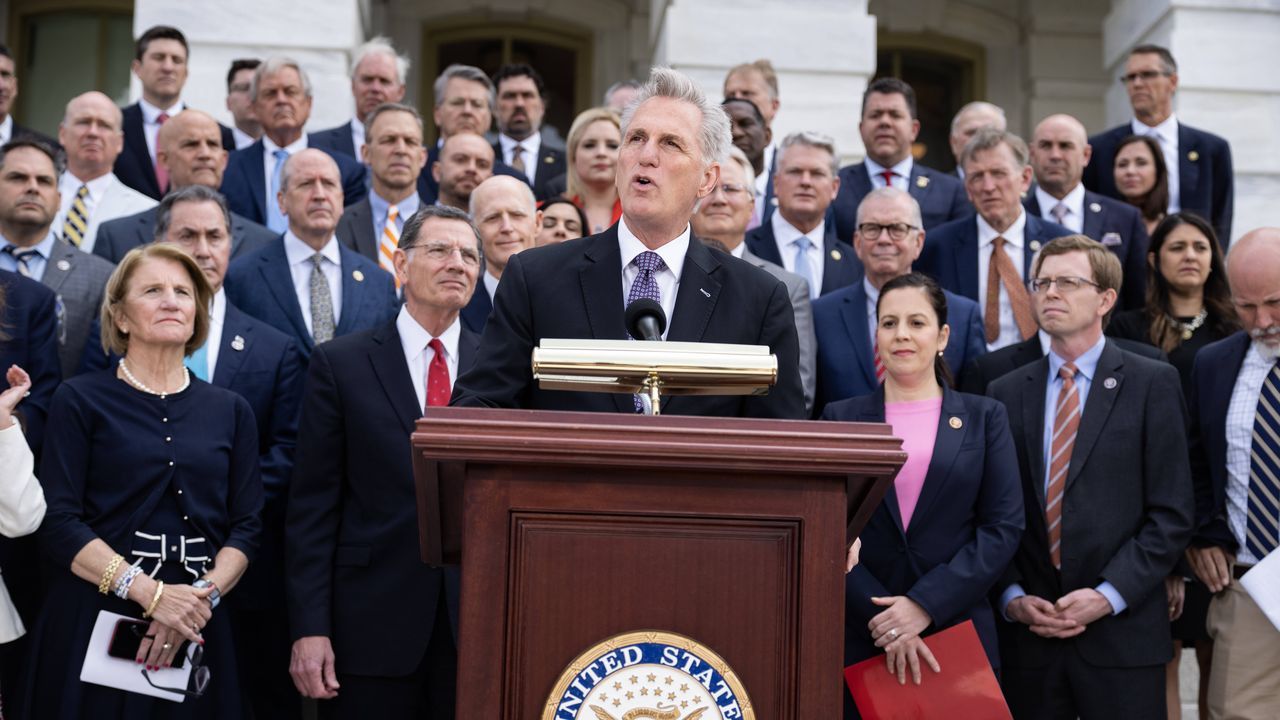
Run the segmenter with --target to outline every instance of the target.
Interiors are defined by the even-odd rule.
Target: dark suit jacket
[[[154,241],[158,206],[133,215],[108,221],[99,226],[92,253],[113,263],[119,263],[128,251]],[[235,213],[231,213],[232,260],[264,246],[278,236],[263,226]]]
[[[629,395],[542,390],[533,378],[530,366],[531,352],[543,338],[626,339],[619,241],[616,225],[602,233],[514,254],[504,271],[475,367],[457,381],[452,404],[470,406],[634,413],[633,399]],[[764,396],[683,396],[663,398],[663,414],[789,418],[798,419],[806,416],[798,365],[798,341],[788,292],[783,282],[746,262],[714,252],[691,237],[667,334],[670,341],[768,345],[778,360],[778,383]]]
[[[469,302],[462,310],[460,314],[464,327],[478,335],[482,334],[493,309],[493,303],[483,283],[483,274]]]
[[[114,265],[94,255],[82,252],[62,240],[57,240],[41,279],[42,283],[57,293],[60,306],[58,310],[62,326],[59,336],[59,356],[64,379],[73,376],[81,361],[92,321],[98,318],[107,282],[114,269]]]
[[[379,263],[379,247],[380,237],[374,232],[371,205],[366,194],[365,199],[345,208],[335,232],[340,242],[375,263]],[[420,201],[420,207],[425,207],[427,203]]]
[[[910,195],[915,198],[920,206],[924,228],[928,231],[939,225],[964,217],[973,211],[962,182],[954,176],[914,163],[908,185]],[[857,209],[862,200],[873,188],[865,163],[860,162],[844,167],[839,171],[840,187],[837,196],[828,213],[828,220],[834,217],[837,237],[847,243],[852,243],[857,221]],[[921,187],[922,177],[925,184]]]
[[[527,176],[522,173],[519,175],[531,186],[538,201],[544,200],[557,194],[556,187],[551,181],[566,173],[566,154],[564,150],[551,148],[544,141],[540,146],[539,157],[533,160],[526,159],[526,166],[531,162],[536,162],[537,168],[534,182],[530,183]],[[500,142],[494,142],[492,146],[497,162],[502,160],[503,154]],[[563,186],[558,190],[563,193]]]
[[[267,225],[267,181],[264,171],[264,142],[260,139],[245,148],[230,153],[221,188],[231,210],[259,224]],[[344,206],[356,204],[364,197],[367,172],[365,166],[350,156],[317,143],[314,135],[308,135],[308,147],[324,151],[334,159],[340,170],[344,196]]]
[[[296,294],[281,236],[270,244],[231,263],[225,283],[228,300],[249,314],[292,337],[298,344],[305,359],[309,358],[315,346],[314,340],[307,328]],[[375,264],[339,243],[341,261],[342,301],[335,337],[379,326],[394,317],[399,307],[393,278]]]
[[[1038,334],[1022,342],[1014,344],[980,356],[966,367],[958,379],[958,387],[961,392],[976,394],[987,394],[991,383],[1017,369],[1044,357]],[[1123,350],[1166,363],[1169,358],[1163,351],[1147,343],[1115,338],[1108,338]]]
[[[860,281],[863,275],[863,267],[850,244],[837,239],[832,222],[826,222],[824,226],[823,251],[824,264],[822,286],[819,296],[825,295]],[[748,250],[758,257],[785,268],[784,264],[777,245],[771,222],[765,222],[745,235],[745,241]]]
[[[860,535],[864,545],[859,564],[846,578],[845,666],[884,652],[875,647],[867,627],[870,620],[885,609],[872,604],[870,597],[908,596],[928,612],[933,621],[927,633],[972,619],[993,667],[1000,667],[994,615],[987,599],[988,591],[1001,579],[1019,544],[1024,529],[1023,492],[1016,470],[1016,457],[1005,408],[993,399],[945,390],[933,454],[910,524],[904,529],[896,491],[891,487]],[[822,420],[884,423],[885,417],[884,389],[879,387],[872,394],[834,402],[822,413]]]
[[[817,392],[815,411],[820,413],[823,406],[838,400],[871,394],[881,386],[876,379],[873,352],[866,312],[867,295],[863,282],[859,281],[813,302],[812,307],[818,348],[817,361]],[[975,301],[944,291],[947,297],[947,323],[952,330],[943,356],[954,376],[987,351],[981,314]]]
[[[126,185],[158,201],[163,197],[155,172],[155,162],[148,150],[144,130],[144,120],[141,108],[138,102],[122,108],[122,128],[124,136],[124,146],[114,165],[113,172]],[[234,136],[229,128],[219,123],[222,147],[230,151],[235,149]]]
[[[934,277],[944,289],[981,303],[979,296],[979,259],[977,215],[970,215],[965,218],[942,225],[927,234],[924,248],[913,268]],[[1023,279],[1029,279],[1035,252],[1050,239],[1071,234],[1068,229],[1042,220],[1028,212],[1024,232],[1023,265]]]
[[[1083,234],[1102,243],[1115,253],[1121,262],[1123,270],[1123,281],[1119,295],[1119,310],[1145,307],[1148,237],[1140,212],[1132,205],[1086,190],[1084,200]],[[1043,213],[1034,190],[1024,197],[1023,203],[1029,215],[1043,219]]]
[[[405,676],[419,665],[430,641],[442,585],[446,588],[450,616],[456,629],[459,580],[458,567],[436,568],[423,564],[418,551],[418,528],[410,436],[423,410],[418,404],[394,320],[375,329],[335,339],[319,347],[312,358],[300,426],[296,468],[290,490],[287,525],[288,599],[292,637],[329,636],[342,672],[374,676]],[[479,340],[463,328],[459,346],[460,374],[473,365]]]
[[[63,378],[58,352],[59,325],[56,294],[41,283],[13,272],[0,270],[0,292],[3,296],[0,306],[0,373],[7,371],[15,363],[30,375],[32,383],[30,394],[18,404],[16,411],[25,424],[25,437],[38,463],[46,421],[53,393]],[[0,374],[0,387],[6,388],[10,386]]]
[[[355,147],[352,134],[352,121],[348,121],[342,125],[310,134],[309,146],[319,149],[331,150],[342,153],[358,161],[361,159],[360,148]]]
[[[1234,206],[1234,179],[1231,149],[1226,140],[1214,134],[1188,126],[1178,121],[1178,141],[1179,205],[1182,210],[1194,212],[1207,219],[1217,232],[1219,241],[1225,250],[1229,245]],[[1123,200],[1115,184],[1114,165],[1117,147],[1122,140],[1132,134],[1131,123],[1126,123],[1089,138],[1093,156],[1084,171],[1083,181],[1087,188],[1107,196]]]
[[[1191,535],[1194,507],[1185,433],[1180,425],[1168,423],[1183,412],[1180,378],[1173,366],[1126,352],[1107,340],[1084,407],[1066,481],[1062,520],[1062,572],[1051,564],[1044,516],[1046,461],[1043,451],[1048,359],[1042,359],[992,383],[989,393],[1008,408],[1026,503],[1026,530],[1015,558],[998,591],[1018,582],[1028,594],[1053,601],[1074,590],[1111,582],[1127,605],[1126,611],[1096,620],[1080,635],[1068,640],[1089,665],[1111,667],[1163,666],[1172,656],[1167,606],[1163,581],[1178,561]],[[1056,654],[1059,641],[1038,637],[1018,623],[1012,631],[1018,662],[1025,667],[1044,667]]]
[[[439,185],[433,176],[432,169],[435,162],[439,160],[440,150],[439,145],[433,145],[428,150],[428,158],[418,179],[417,185],[419,195],[424,204],[433,204],[437,201],[439,192]],[[493,175],[507,175],[527,181],[524,175],[502,162],[500,153],[496,153],[493,171]],[[540,171],[538,183],[542,183],[545,179],[548,183],[555,177],[555,173],[549,174],[544,178]]]
[[[1249,336],[1241,331],[1202,348],[1196,355],[1192,377],[1193,389],[1189,402],[1191,423],[1190,448],[1196,507],[1196,528],[1193,544],[1199,547],[1213,546],[1225,548],[1230,553],[1238,553],[1239,545],[1229,527],[1226,505],[1227,463],[1226,417],[1237,378],[1251,343]]]

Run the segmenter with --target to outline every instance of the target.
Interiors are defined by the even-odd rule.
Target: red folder
[[[846,683],[864,720],[930,720],[934,718],[976,720],[1011,720],[1011,715],[972,621],[965,622],[923,638],[943,671],[935,673],[922,661],[922,684],[915,686],[908,668],[906,685],[900,685],[896,675],[887,672],[885,657],[880,655],[845,668]]]

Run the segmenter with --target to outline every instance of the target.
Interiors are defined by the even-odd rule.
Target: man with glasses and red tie
[[[1003,582],[998,584],[999,608],[1007,622],[1002,644],[1004,690],[1015,718],[1166,718],[1164,667],[1172,655],[1165,581],[1189,539],[1193,521],[1193,502],[1179,375],[1170,365],[1124,351],[1102,335],[1103,320],[1114,307],[1122,274],[1120,262],[1105,246],[1080,234],[1050,240],[1040,251],[1028,286],[1037,320],[1051,340],[1048,355],[993,382],[988,393],[1007,406],[1023,484],[1027,530]]]
[[[1124,201],[1116,186],[1113,170],[1117,149],[1121,141],[1132,134],[1154,137],[1162,149],[1168,176],[1169,203],[1168,212],[1191,211],[1211,221],[1224,247],[1230,242],[1234,199],[1233,161],[1230,146],[1222,137],[1181,123],[1174,114],[1173,98],[1178,86],[1178,70],[1176,61],[1168,49],[1155,45],[1138,45],[1131,50],[1120,79],[1128,94],[1134,117],[1130,122],[1110,129],[1088,139],[1094,152],[1082,179],[1088,189]]]
[[[457,568],[433,568],[422,563],[416,550],[418,534],[410,442],[416,420],[432,407],[447,405],[455,379],[473,364],[480,338],[463,327],[458,316],[475,289],[480,268],[479,232],[464,212],[444,206],[425,206],[406,222],[393,260],[405,303],[394,321],[379,328],[341,337],[315,348],[300,423],[294,478],[290,490],[286,528],[288,605],[294,642],[290,670],[299,693],[322,701],[321,716],[337,718],[453,718],[459,577]]]

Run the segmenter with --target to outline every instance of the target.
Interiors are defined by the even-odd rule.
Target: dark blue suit
[[[923,251],[913,268],[933,277],[947,290],[980,303],[979,292],[979,258],[977,216],[971,215],[963,219],[944,224],[927,234]],[[1023,279],[1029,278],[1035,253],[1043,244],[1054,238],[1071,234],[1068,229],[1040,219],[1030,213],[1026,213],[1023,253]]]
[[[338,338],[317,348],[311,362],[300,428],[297,463],[290,495],[287,521],[289,610],[293,638],[317,635],[331,638],[340,674],[339,708],[349,703],[371,717],[393,716],[379,711],[377,692],[368,697],[363,683],[347,674],[376,678],[375,683],[408,676],[422,665],[437,632],[456,633],[460,579],[457,566],[440,569],[423,564],[418,552],[418,528],[410,436],[424,410],[418,403],[395,321],[368,331]],[[457,352],[460,376],[474,364],[480,340],[463,327]],[[441,621],[445,609],[453,627]],[[431,689],[452,694],[452,687]]]
[[[228,300],[248,313],[296,340],[304,357],[309,359],[315,344],[307,328],[295,290],[281,235],[277,241],[232,263],[227,273],[225,284]],[[398,310],[399,305],[392,277],[374,263],[339,243],[342,285],[342,302],[334,337],[376,327],[393,318]]]
[[[972,212],[963,183],[956,177],[913,162],[907,190],[920,206],[924,228],[928,231],[939,225],[961,218]],[[864,161],[842,168],[839,172],[840,186],[838,194],[827,215],[828,223],[834,217],[837,237],[846,243],[852,243],[857,221],[857,209],[864,197],[872,191],[873,186]]]
[[[1234,205],[1234,181],[1231,149],[1226,140],[1214,134],[1178,122],[1178,140],[1179,206],[1181,210],[1194,212],[1207,219],[1216,231],[1221,245],[1225,249],[1229,245]],[[1091,137],[1092,156],[1084,171],[1083,181],[1087,188],[1105,195],[1122,200],[1114,179],[1114,165],[1118,144],[1132,133],[1131,124],[1127,123]]]
[[[234,212],[262,225],[267,225],[267,182],[264,170],[264,142],[260,139],[245,148],[230,153],[221,188],[230,209]],[[344,197],[344,205],[352,205],[365,198],[367,171],[365,166],[349,155],[324,144],[324,140],[312,135],[308,135],[308,148],[322,150],[331,156],[339,167]]]
[[[1129,204],[1086,190],[1083,203],[1083,234],[1104,244],[1117,255],[1121,262],[1123,270],[1123,281],[1119,295],[1119,310],[1132,309],[1144,307],[1147,270],[1148,235],[1140,213],[1137,208]],[[1034,189],[1024,197],[1023,204],[1029,215],[1043,219],[1043,213]]]
[[[310,134],[308,144],[311,147],[339,152],[357,160],[361,159],[360,148],[355,147],[352,134],[352,120],[336,127],[316,132]]]
[[[124,137],[124,146],[113,167],[114,174],[126,185],[158,201],[163,197],[155,172],[155,162],[149,152],[144,131],[144,120],[141,108],[137,102],[122,109],[122,130]],[[235,150],[234,136],[230,128],[218,123],[223,149]]]
[[[1239,545],[1228,525],[1226,504],[1227,470],[1227,443],[1225,435],[1227,413],[1238,375],[1251,344],[1249,336],[1242,331],[1204,347],[1197,353],[1192,374],[1193,392],[1188,400],[1191,423],[1190,446],[1192,476],[1195,492],[1196,521],[1192,545],[1221,547],[1233,554],[1239,551]]]
[[[25,437],[38,463],[48,413],[54,391],[63,379],[58,353],[60,333],[56,293],[38,281],[8,271],[0,270],[0,293],[4,296],[0,306],[0,380],[4,389],[10,386],[1,378],[11,365],[17,364],[30,375],[32,383],[29,396],[22,400],[16,410],[25,423]]]
[[[863,267],[850,244],[837,239],[832,222],[826,222],[824,227],[823,254],[824,261],[823,280],[820,295],[824,295],[858,282],[863,277]],[[771,222],[766,222],[746,234],[745,241],[750,252],[760,258],[773,263],[781,267],[785,267],[778,248]]]
[[[439,193],[439,185],[433,176],[432,170],[434,163],[440,159],[440,145],[433,145],[428,150],[427,160],[419,177],[417,185],[420,198],[424,204],[433,204],[437,201]],[[500,153],[496,153],[493,169],[493,175],[505,175],[515,177],[527,182],[527,178],[523,174],[502,162]],[[551,180],[557,177],[553,174],[547,174],[546,180]],[[543,183],[542,172],[539,172],[539,183]]]
[[[477,282],[477,286],[467,306],[462,309],[460,316],[463,324],[466,329],[478,335],[482,334],[488,319],[493,309],[493,303],[481,279]]]
[[[822,407],[834,401],[873,393],[880,385],[876,378],[866,307],[867,295],[864,283],[860,281],[812,302],[817,348],[817,385],[815,410],[820,412]],[[947,299],[948,323],[952,331],[943,355],[954,377],[986,351],[982,317],[977,303],[944,290]]]
[[[859,565],[846,576],[845,665],[883,653],[875,647],[868,630],[868,621],[885,609],[872,603],[870,597],[907,596],[921,606],[934,621],[925,634],[972,619],[993,668],[1001,667],[994,618],[987,594],[1002,576],[1018,548],[1025,524],[1021,483],[1006,409],[995,400],[945,389],[932,458],[910,524],[904,529],[895,489],[891,488],[860,534],[863,546]],[[821,419],[858,422],[885,422],[885,401],[883,388],[873,394],[828,404]]]
[[[117,265],[129,250],[153,242],[155,238],[155,222],[158,211],[158,205],[136,214],[107,221],[100,225],[93,249],[93,253]],[[231,213],[232,259],[262,247],[277,236],[267,228],[235,213]]]

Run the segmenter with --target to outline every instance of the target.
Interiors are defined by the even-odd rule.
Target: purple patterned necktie
[[[639,271],[630,288],[627,300],[628,305],[642,298],[661,303],[661,294],[656,279],[656,273],[666,267],[664,262],[660,255],[652,251],[644,251],[635,257],[631,262]],[[643,404],[639,395],[632,395],[636,413],[643,412]]]

